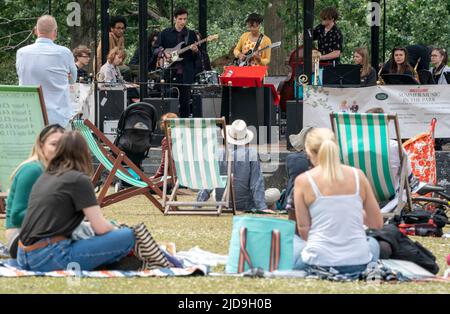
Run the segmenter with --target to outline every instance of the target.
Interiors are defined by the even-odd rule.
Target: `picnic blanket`
[[[38,272],[22,270],[14,259],[0,260],[0,277],[27,277],[34,276],[57,277],[72,277],[95,278],[110,278],[133,277],[157,277],[180,276],[188,276],[199,275],[204,276],[209,274],[209,268],[216,265],[226,263],[226,256],[216,254],[203,250],[198,247],[194,247],[188,251],[176,253],[176,257],[181,263],[182,267],[164,268],[142,271],[126,271],[112,270],[90,271],[75,271],[70,270],[47,272]],[[6,249],[0,257],[9,257],[6,247],[0,244],[0,250],[3,246]]]
[[[143,278],[148,277],[160,277],[183,276],[188,276],[199,275],[204,276],[208,274],[209,270],[208,266],[204,265],[199,265],[183,268],[165,268],[142,271],[119,271],[113,270],[91,271],[77,271],[70,270],[46,272],[40,272],[28,271],[18,268],[14,260],[7,260],[5,261],[0,261],[0,277],[31,277],[35,276],[46,277],[54,277],[58,278],[67,277],[96,278],[120,278],[139,277]]]
[[[339,282],[347,282],[361,280],[368,282],[389,282],[396,281],[400,282],[417,281],[440,281],[447,280],[443,277],[436,276],[414,263],[407,261],[389,259],[391,260],[381,260],[377,263],[369,266],[364,272],[351,274],[340,274],[331,267],[313,267],[307,271],[296,270],[278,271],[269,272],[259,268],[249,270],[243,273],[237,274],[209,273],[210,276],[221,276],[244,277],[277,279],[284,278],[292,279],[297,278],[308,279],[325,280]]]
[[[96,278],[110,278],[133,277],[157,277],[180,276],[189,276],[198,275],[205,276],[209,274],[210,268],[222,264],[226,264],[227,256],[213,253],[203,250],[196,246],[187,251],[182,251],[175,253],[175,258],[181,262],[181,267],[165,268],[143,271],[123,271],[113,270],[91,271],[74,271],[70,270],[47,272],[45,273],[22,270],[17,264],[15,260],[10,259],[6,260],[0,260],[0,277],[27,277],[34,276],[57,277],[73,277]],[[5,252],[1,257],[10,257],[5,246]],[[3,246],[0,242],[0,248]]]

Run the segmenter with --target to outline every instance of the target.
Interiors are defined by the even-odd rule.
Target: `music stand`
[[[323,68],[323,85],[340,85],[338,86],[347,85],[361,85],[360,70],[360,65],[342,64],[337,65],[328,65]]]
[[[382,78],[386,85],[419,85],[419,84],[411,75],[403,74],[381,74]]]

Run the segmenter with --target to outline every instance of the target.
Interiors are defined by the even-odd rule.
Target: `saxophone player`
[[[382,69],[380,74],[400,74],[412,76],[416,81],[414,73],[415,71],[413,67],[409,64],[408,59],[408,52],[406,48],[402,47],[394,47],[392,51],[390,59]]]

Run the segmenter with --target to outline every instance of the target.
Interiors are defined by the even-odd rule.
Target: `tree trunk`
[[[287,75],[287,69],[284,64],[287,54],[284,48],[284,31],[285,25],[281,18],[278,15],[278,10],[283,6],[287,5],[287,0],[269,0],[267,6],[265,10],[264,19],[264,31],[267,36],[271,39],[272,43],[279,41],[282,41],[282,46],[278,48],[272,49],[271,60],[269,67],[269,76],[280,76]]]
[[[91,49],[91,58],[89,66],[89,70],[92,71],[93,67],[92,65],[94,58],[96,54],[95,39],[95,19],[96,9],[94,5],[94,0],[77,0],[76,2],[80,4],[81,10],[81,22],[80,26],[70,27],[71,35],[71,48],[73,49],[80,45],[85,45]],[[98,42],[101,40],[98,38]]]

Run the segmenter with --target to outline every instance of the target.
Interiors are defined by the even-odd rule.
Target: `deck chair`
[[[154,192],[157,196],[162,197],[162,192],[132,161],[99,130],[88,120],[73,120],[72,125],[73,129],[79,131],[87,141],[90,150],[100,163],[95,172],[92,181],[95,186],[100,179],[103,171],[107,170],[109,173],[98,195],[98,202],[101,208],[138,195],[144,195],[163,213],[163,208],[160,202],[150,192]],[[132,186],[107,196],[108,190],[114,178],[116,177]]]
[[[366,175],[372,187],[378,202],[386,202],[392,199],[397,193],[398,199],[398,203],[393,213],[398,214],[403,209],[412,208],[411,197],[411,192],[408,180],[407,165],[407,158],[402,149],[398,120],[396,115],[365,113],[330,113],[332,129],[336,136],[340,150],[341,161],[345,164],[362,170]],[[393,180],[390,168],[390,144],[389,123],[394,122],[399,151],[400,169],[398,194],[395,188],[396,184]],[[403,199],[403,191],[406,190],[407,204]]]
[[[167,119],[164,126],[168,143],[168,150],[165,155],[163,195],[164,214],[169,215],[195,214],[212,215],[219,215],[223,212],[231,212],[235,214],[233,183],[231,171],[231,162],[226,143],[226,126],[224,118],[189,118],[187,119]],[[180,186],[186,187],[192,190],[225,188],[221,201],[195,202],[178,201],[177,196]],[[223,130],[225,154],[227,162],[227,175],[220,175],[219,160],[219,141],[218,134],[220,126]],[[173,189],[168,201],[165,197],[169,180],[168,176],[169,170],[172,177]]]

